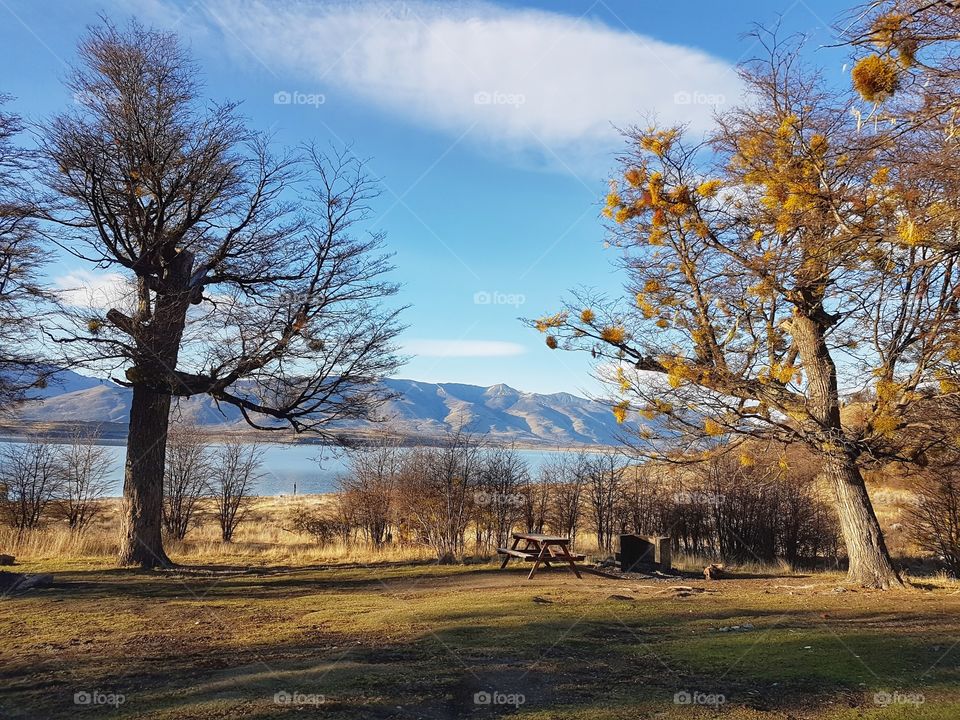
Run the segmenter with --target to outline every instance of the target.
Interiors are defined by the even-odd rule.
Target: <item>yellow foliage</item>
[[[614,405],[612,410],[617,423],[622,424],[627,418],[630,406],[628,401],[622,401]]]
[[[621,392],[627,392],[631,387],[631,383],[624,373],[622,367],[618,366],[617,371],[617,379]]]
[[[714,420],[708,418],[704,420],[704,430],[707,435],[713,437],[724,434],[724,430],[722,426]]]
[[[745,452],[741,452],[739,458],[739,463],[741,467],[749,468],[755,466],[755,461],[753,457]]]
[[[796,372],[796,368],[788,363],[781,364],[774,362],[769,371],[769,376],[785,384],[791,382]]]
[[[696,191],[700,196],[708,198],[715,196],[718,191],[722,186],[722,181],[717,179],[714,179],[703,182],[698,186]]]
[[[878,400],[881,405],[893,401],[902,389],[902,385],[891,380],[879,380],[875,386],[875,392]]]
[[[873,430],[881,435],[887,436],[891,435],[897,430],[899,423],[896,418],[888,414],[878,414],[873,421]]]
[[[811,151],[818,155],[821,155],[825,154],[828,148],[828,142],[825,136],[821,134],[814,134],[810,139],[810,147]]]
[[[624,176],[626,180],[631,187],[638,188],[642,186],[646,179],[646,171],[641,168],[631,168],[626,171]]]
[[[535,324],[536,329],[541,332],[545,332],[549,329],[562,326],[567,321],[567,313],[563,312],[560,312],[553,315],[544,317],[537,320]]]
[[[664,131],[652,131],[645,135],[640,140],[640,144],[642,148],[660,157],[664,156],[669,151],[672,144],[676,138],[677,131],[672,129]]]
[[[871,183],[875,185],[884,185],[889,181],[890,167],[882,167],[875,172],[871,178]]]
[[[657,327],[662,329],[666,329],[670,327],[670,323],[667,319],[663,318],[659,318],[655,323]]]
[[[908,245],[916,245],[922,243],[927,237],[927,233],[924,227],[916,222],[911,218],[906,216],[899,221],[897,232],[903,242]]]
[[[876,45],[883,49],[890,47],[897,32],[900,31],[907,16],[901,13],[889,12],[876,18],[871,29],[871,38]]]
[[[656,315],[657,312],[655,307],[651,304],[644,294],[641,292],[637,294],[635,299],[637,306],[642,312],[645,318],[649,319]]]
[[[658,292],[661,288],[659,281],[655,279],[650,279],[645,282],[644,288],[644,292],[649,293],[653,293]]]
[[[592,323],[595,318],[595,312],[588,308],[581,311],[580,318],[583,323],[588,324]]]
[[[858,61],[851,72],[854,89],[868,102],[882,102],[895,92],[899,84],[898,69],[895,62],[888,58],[872,54]]]
[[[612,344],[622,344],[626,338],[626,332],[624,328],[620,326],[609,326],[601,330],[601,338],[605,341]]]
[[[939,381],[940,392],[944,394],[956,393],[956,392],[960,391],[960,384],[953,378],[942,377]]]
[[[669,365],[668,369],[667,378],[669,385],[675,389],[679,387],[685,382],[696,378],[696,374],[693,369],[688,367],[681,361],[675,361]]]
[[[955,393],[960,391],[960,382],[958,382],[958,378],[940,369],[936,374],[941,394],[946,394]]]

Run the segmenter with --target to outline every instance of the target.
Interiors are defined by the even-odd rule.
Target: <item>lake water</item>
[[[337,479],[346,471],[347,461],[342,452],[332,447],[308,444],[273,444],[260,446],[264,453],[261,471],[264,476],[256,488],[255,494],[263,496],[275,496],[297,494],[316,494],[332,492],[337,489]],[[109,477],[111,485],[108,495],[118,497],[122,495],[125,448],[122,444],[109,444],[108,447],[114,459],[113,470]],[[518,454],[525,460],[534,476],[554,452],[547,450],[517,450]]]

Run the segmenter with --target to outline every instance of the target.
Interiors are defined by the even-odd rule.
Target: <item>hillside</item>
[[[384,385],[397,396],[381,408],[380,414],[393,430],[410,439],[435,439],[461,426],[471,432],[485,435],[494,442],[546,445],[606,445],[616,443],[617,425],[609,409],[601,403],[565,393],[541,394],[520,391],[501,383],[489,387],[452,383],[434,383],[390,378]],[[34,423],[125,423],[129,412],[130,390],[108,381],[102,381],[65,371],[37,400],[24,407],[18,415],[20,421]],[[198,396],[181,402],[179,412],[202,426],[227,432],[246,428],[238,411],[229,406],[219,406],[208,396]],[[344,422],[337,426],[348,433],[364,434],[380,427],[380,423]]]

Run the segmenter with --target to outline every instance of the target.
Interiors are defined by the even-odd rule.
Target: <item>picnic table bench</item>
[[[568,547],[570,542],[569,538],[533,533],[512,533],[513,541],[511,548],[498,548],[497,552],[504,557],[500,568],[504,569],[511,558],[517,558],[535,562],[527,578],[532,578],[541,564],[551,567],[551,562],[566,562],[578,578],[582,578],[576,566],[574,561],[583,561],[585,556],[571,554]],[[526,542],[523,548],[518,547],[521,542]]]

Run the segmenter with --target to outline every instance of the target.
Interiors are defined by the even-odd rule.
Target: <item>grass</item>
[[[0,599],[0,718],[132,717],[153,719],[314,717],[333,718],[479,718],[507,716],[524,720],[687,718],[774,719],[957,718],[960,712],[960,583],[943,577],[918,579],[913,590],[882,593],[842,587],[839,573],[795,574],[784,568],[745,567],[735,579],[711,582],[691,577],[681,582],[703,592],[677,593],[673,580],[625,581],[550,569],[528,582],[519,563],[501,572],[493,561],[451,566],[433,565],[418,548],[376,554],[354,548],[316,548],[306,539],[282,530],[280,501],[261,501],[255,518],[229,547],[215,541],[214,527],[199,528],[190,541],[171,546],[171,556],[184,566],[172,571],[143,572],[114,568],[110,516],[85,539],[66,538],[56,529],[18,539],[19,572],[53,572],[54,586]],[[123,700],[119,707],[74,704],[76,693]],[[283,691],[320,704],[278,705],[274,697]],[[478,692],[516,701],[516,705],[475,703]],[[716,705],[677,704],[685,692]]]

